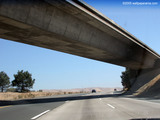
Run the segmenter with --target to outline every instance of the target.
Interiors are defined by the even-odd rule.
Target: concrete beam
[[[159,61],[160,56],[148,47],[126,31],[112,21],[107,18],[92,8],[85,4],[81,2],[73,0],[72,1],[60,0],[55,1],[51,0],[37,0],[39,1],[31,0],[0,0],[0,37],[6,39],[24,43],[42,47],[46,48],[76,55],[92,59],[110,63],[126,67],[133,69],[142,69],[151,68],[156,66],[156,61]]]

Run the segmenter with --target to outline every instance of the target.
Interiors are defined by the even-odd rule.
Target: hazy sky
[[[40,89],[62,89],[73,88],[96,87],[121,87],[121,77],[120,79],[121,72],[125,70],[125,68],[118,66],[93,60],[72,55],[47,49],[19,43],[6,40],[0,39],[0,71],[5,71],[9,76],[12,81],[14,79],[13,74],[17,73],[18,70],[28,70],[36,80],[35,84],[33,89],[37,90]],[[135,0],[128,0],[131,3],[126,3],[122,0],[109,0],[85,0],[85,2],[92,6],[114,21],[135,36],[146,44],[158,53],[160,53],[160,3],[156,0],[136,0],[141,3],[134,4]],[[151,4],[145,5],[139,5],[143,3],[142,2],[156,2]]]

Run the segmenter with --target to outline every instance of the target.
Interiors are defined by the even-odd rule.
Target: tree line
[[[18,71],[17,74],[12,75],[14,76],[14,81],[13,79],[10,83],[10,79],[7,74],[3,71],[0,72],[0,88],[1,92],[8,91],[6,90],[11,90],[15,92],[28,92],[30,88],[31,89],[32,88],[35,82],[35,79],[32,78],[32,74],[27,71],[26,71],[20,70],[22,71]]]

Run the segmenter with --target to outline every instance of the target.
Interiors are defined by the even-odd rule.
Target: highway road
[[[54,109],[61,105],[62,105],[69,99],[75,99],[80,98],[78,97],[84,94],[75,94],[73,95],[62,95],[47,97],[33,99],[13,101],[14,102],[8,101],[1,101],[0,99],[0,120],[30,120],[35,116],[49,109],[50,110]]]
[[[152,101],[143,99],[131,98],[125,96],[121,96],[116,94],[107,94],[107,95],[103,93],[92,93],[88,94],[65,95],[53,97],[41,98],[33,100],[27,100],[24,102],[19,103],[21,104],[15,103],[11,103],[7,105],[3,106],[0,107],[0,120],[54,120],[160,120],[160,100],[156,100]]]

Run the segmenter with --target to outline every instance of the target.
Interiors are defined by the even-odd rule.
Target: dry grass
[[[50,96],[57,95],[70,94],[79,93],[77,92],[33,92],[23,93],[11,92],[1,93],[0,91],[0,100],[15,100],[26,99],[40,97]]]

